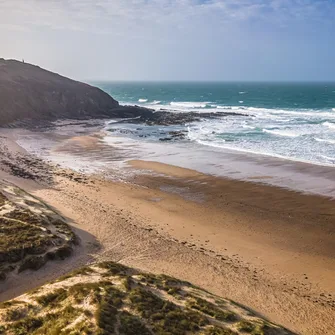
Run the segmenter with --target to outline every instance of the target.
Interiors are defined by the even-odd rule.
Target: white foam
[[[244,112],[245,114],[246,109],[242,106],[223,106],[217,105],[216,108],[219,109],[231,110],[238,111],[242,113]]]
[[[323,125],[331,129],[335,129],[335,123],[330,122],[326,121],[328,122],[324,122]]]
[[[324,155],[319,155],[319,157],[321,157],[331,162],[335,162],[335,157],[332,157]]]
[[[148,102],[148,99],[139,99],[138,102],[143,103]]]
[[[207,146],[234,151],[239,152],[250,154],[259,155],[277,158],[288,160],[290,161],[306,163],[311,164],[322,166],[329,166],[333,167],[334,165],[333,163],[315,162],[311,162],[310,160],[306,159],[298,158],[290,156],[280,155],[280,154],[264,152],[260,151],[243,148],[233,147],[226,144],[222,145],[216,143],[199,140],[198,139],[197,143]],[[327,158],[325,159],[334,161],[335,159],[330,157],[320,155],[320,157]]]
[[[241,94],[239,95],[245,94],[248,92],[242,91],[238,93]]]
[[[296,116],[294,117],[310,116],[316,118],[335,118],[335,113],[331,112],[327,112],[316,110],[301,109],[293,110],[273,109],[261,108],[251,107],[247,107],[246,110],[252,112],[254,115],[259,116],[271,116],[280,114],[285,115]]]
[[[170,105],[174,107],[191,108],[206,108],[208,103],[209,102],[171,102]]]
[[[161,103],[161,101],[154,100],[151,104],[156,105],[157,105]]]
[[[256,107],[234,106],[214,105],[210,105],[211,107],[219,109],[238,110],[242,112],[247,114],[249,113],[257,117],[263,117],[272,118],[282,116],[287,116],[285,117],[291,116],[295,118],[305,117],[306,116],[314,118],[335,118],[335,113],[327,111],[329,112],[320,110],[300,109],[295,110],[277,109],[262,108]],[[238,102],[242,103],[245,101],[240,101]]]
[[[299,136],[302,134],[298,134],[294,132],[289,131],[275,130],[263,129],[263,132],[271,134],[278,136],[281,136],[294,138]]]
[[[244,103],[244,101],[240,100],[242,101],[239,101],[240,104]]]
[[[318,142],[322,142],[331,144],[335,144],[335,140],[330,139],[326,139],[316,138],[317,137],[313,138]]]

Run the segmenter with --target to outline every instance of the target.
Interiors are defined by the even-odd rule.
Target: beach
[[[9,180],[48,204],[66,218],[81,240],[81,244],[69,260],[47,264],[39,273],[31,273],[30,282],[19,276],[8,282],[0,294],[1,301],[15,297],[86,263],[103,260],[110,260],[155,273],[164,273],[190,282],[214,293],[233,300],[298,333],[305,334],[335,334],[333,326],[335,311],[335,255],[334,236],[335,208],[333,199],[316,195],[306,194],[253,181],[242,181],[219,177],[167,164],[137,159],[130,160],[121,167],[127,180],[107,178],[102,169],[86,170],[80,164],[81,155],[87,167],[91,158],[92,163],[104,145],[94,129],[86,130],[84,135],[64,136],[54,150],[70,152],[78,159],[79,168],[75,171],[45,160],[39,160],[37,165],[27,164],[24,158],[37,159],[17,144],[19,136],[30,134],[24,130],[3,130],[1,134],[2,149],[1,154],[26,172],[32,169],[34,178],[22,178],[6,165],[2,167],[1,178]],[[118,157],[125,152],[116,147],[113,154]],[[113,153],[113,146],[109,146],[109,153]]]

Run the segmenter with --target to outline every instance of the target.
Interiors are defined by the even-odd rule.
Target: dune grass
[[[136,270],[111,262],[87,266],[46,285],[15,300],[0,305],[0,334],[17,335],[25,334],[40,335],[144,335],[187,335],[191,334],[208,335],[232,335],[241,334],[264,335],[292,335],[292,333],[278,326],[261,319],[226,299],[220,298],[190,284],[167,276],[142,273]],[[175,289],[176,294],[169,294],[170,289]]]
[[[35,270],[39,270],[47,261],[58,259],[64,259],[70,256],[73,250],[73,246],[77,243],[77,238],[70,228],[63,219],[44,204],[16,187],[0,182],[0,224],[0,280],[5,280],[10,272],[21,272],[28,269]]]

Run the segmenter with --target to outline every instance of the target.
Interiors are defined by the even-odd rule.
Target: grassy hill
[[[86,334],[109,335],[185,335],[189,334],[220,335],[248,334],[257,335],[283,335],[292,333],[257,316],[248,310],[232,302],[209,293],[188,283],[163,275],[154,275],[146,273],[111,262],[106,262],[85,267],[55,281],[47,284],[34,291],[0,305],[0,334],[17,335],[29,334],[38,335],[73,335]]]
[[[37,199],[33,197],[17,187],[4,181],[0,181],[0,281],[5,280],[8,275],[21,272],[27,269],[37,270],[50,260],[59,259],[63,259],[71,255],[73,246],[76,244],[76,237],[63,218]]]

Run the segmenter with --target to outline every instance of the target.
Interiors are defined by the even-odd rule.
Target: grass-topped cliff
[[[0,126],[14,122],[28,119],[37,121],[46,120],[50,120],[60,118],[68,118],[107,117],[111,114],[113,109],[119,106],[118,102],[106,93],[95,87],[69,79],[36,66],[14,60],[8,60],[0,59]]]
[[[188,283],[167,276],[147,274],[112,262],[105,262],[80,269],[51,283],[45,285],[34,291],[0,305],[0,334],[17,335],[29,334],[36,335],[54,335],[59,334],[76,335],[83,334],[112,335],[185,335],[189,334],[220,335],[248,334],[259,335],[277,335],[292,334],[291,332],[258,317],[244,308],[228,300],[215,296]]]
[[[37,199],[33,197],[17,187],[4,181],[0,181],[0,280],[5,280],[7,276],[13,273],[21,272],[27,269],[37,270],[43,266],[47,261],[57,259],[63,259],[71,255],[73,246],[76,242],[76,237],[63,218]]]

